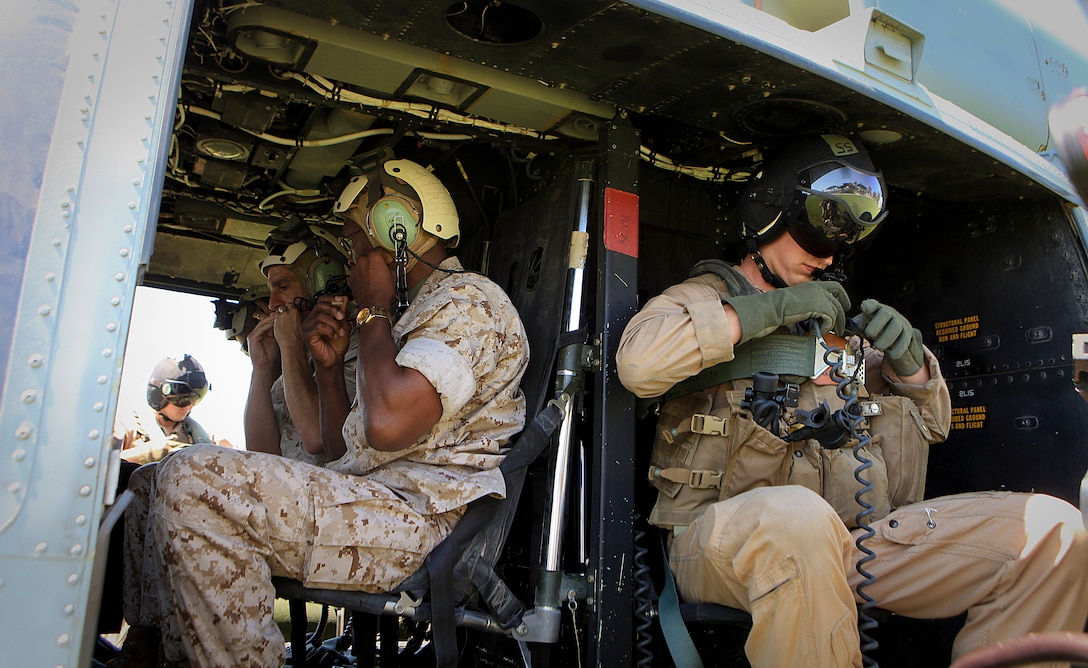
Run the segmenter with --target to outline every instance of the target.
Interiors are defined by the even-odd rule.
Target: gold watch
[[[356,317],[356,322],[357,326],[362,326],[377,318],[384,318],[392,325],[390,312],[386,309],[374,306],[370,306],[361,308]]]

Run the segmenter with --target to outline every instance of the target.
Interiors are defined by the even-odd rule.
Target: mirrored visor
[[[863,171],[843,165],[836,166],[825,164],[810,169],[801,182],[808,185],[799,189],[807,193],[813,193],[838,202],[858,222],[877,222],[879,217],[884,213],[885,197],[885,187],[881,174]]]
[[[161,387],[161,391],[164,401],[180,407],[195,405],[203,399],[209,388],[203,372],[190,372],[190,376],[194,382],[199,383],[196,388],[186,382],[175,379],[164,382]]]
[[[868,236],[883,220],[888,213],[884,210],[884,184],[881,176],[841,165],[829,170],[821,170],[819,175],[812,174],[820,168],[810,170],[811,187],[798,187],[805,197],[799,232],[811,246],[818,247],[818,255],[825,256],[831,254],[840,244],[852,244]]]

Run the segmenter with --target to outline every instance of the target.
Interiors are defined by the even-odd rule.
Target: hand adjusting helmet
[[[201,364],[194,358],[187,354],[179,361],[168,356],[156,364],[148,380],[147,389],[147,402],[151,408],[160,411],[168,403],[179,407],[194,406],[200,402],[211,388]]]
[[[863,146],[855,140],[841,135],[824,134],[803,137],[769,151],[759,171],[748,184],[739,202],[737,216],[740,234],[749,253],[757,253],[759,247],[787,232],[807,252],[819,258],[842,255],[851,251],[858,242],[872,234],[887,215],[885,208],[886,188],[882,174],[876,170]]]
[[[344,295],[349,293],[346,277],[348,261],[335,235],[317,226],[308,225],[297,218],[283,223],[270,233],[264,242],[268,254],[260,263],[261,272],[267,277],[270,267],[279,265],[288,266],[298,279],[303,291],[304,298],[309,302],[324,294]]]
[[[404,244],[411,256],[407,270],[414,266],[416,259],[432,248],[440,239],[446,242],[447,247],[455,247],[459,238],[459,221],[456,208],[448,190],[435,175],[419,164],[405,159],[389,159],[379,163],[365,174],[351,179],[334,206],[334,213],[341,218],[350,216],[360,226],[374,248],[382,248],[396,254],[398,244]]]

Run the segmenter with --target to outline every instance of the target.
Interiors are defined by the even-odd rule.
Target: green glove
[[[752,339],[763,337],[780,327],[812,319],[818,320],[821,333],[843,332],[845,324],[845,310],[850,307],[850,300],[842,286],[833,281],[809,281],[797,285],[753,295],[728,297],[723,299],[723,303],[728,304],[736,311],[741,324],[741,338],[738,345]]]
[[[910,322],[896,310],[873,299],[867,299],[861,303],[861,309],[867,318],[864,330],[865,337],[870,340],[873,347],[884,352],[896,373],[902,377],[910,376],[918,372],[922,367],[924,362],[921,332],[911,326]]]

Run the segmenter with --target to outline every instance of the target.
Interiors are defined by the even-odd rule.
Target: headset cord
[[[396,244],[395,259],[397,276],[396,285],[396,298],[395,315],[399,318],[409,305],[406,270],[409,255],[418,261],[434,270],[442,271],[448,274],[463,273],[475,273],[462,269],[452,269],[441,267],[430,262],[410,249],[405,241],[405,234],[403,228],[399,227],[393,231],[393,238]]]
[[[863,341],[858,352],[854,372],[848,376],[843,373],[847,351],[825,344],[824,362],[831,367],[830,376],[836,383],[836,395],[845,402],[841,414],[851,436],[856,442],[852,453],[859,463],[854,472],[855,479],[861,486],[853,496],[861,509],[855,517],[856,525],[862,532],[855,540],[855,546],[865,555],[858,559],[855,568],[863,579],[854,589],[863,602],[859,607],[859,630],[863,663],[866,668],[877,668],[877,662],[868,654],[878,649],[879,643],[867,633],[877,627],[877,621],[868,613],[876,607],[875,599],[864,590],[875,583],[876,578],[863,567],[877,556],[865,543],[876,534],[866,519],[873,514],[873,506],[863,497],[874,489],[872,483],[864,477],[864,471],[872,467],[872,461],[863,454],[872,440],[862,428],[863,415],[857,397],[858,376],[864,364]],[[820,335],[818,324],[815,331]]]
[[[435,270],[444,272],[448,274],[471,273],[479,273],[464,269],[455,269],[442,267],[434,264],[410,249],[406,251],[414,258],[421,263]]]
[[[392,236],[396,246],[395,258],[396,272],[396,292],[395,317],[399,318],[409,306],[407,278],[408,250],[408,245],[406,241],[406,232],[403,227],[399,226],[394,229]]]

